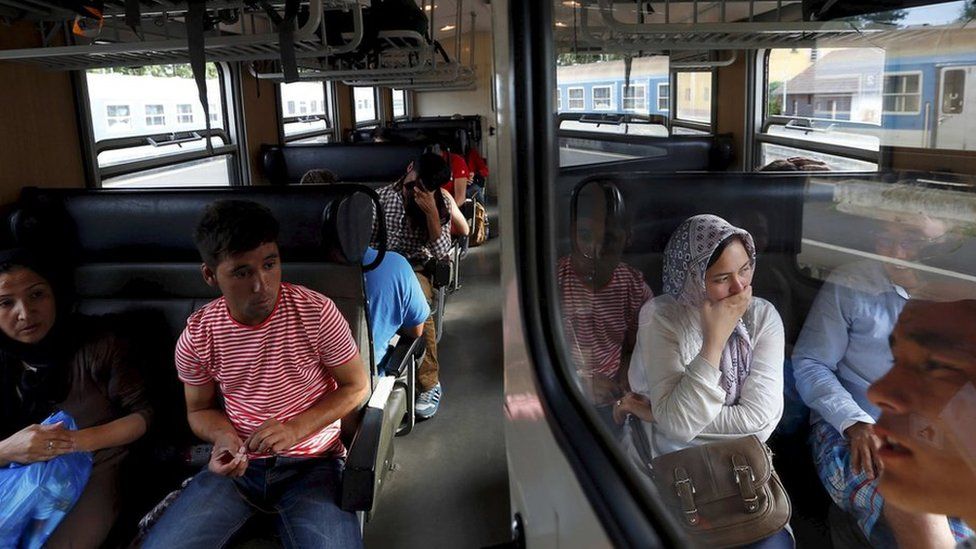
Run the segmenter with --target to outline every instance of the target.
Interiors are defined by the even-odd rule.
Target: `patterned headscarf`
[[[686,220],[675,230],[666,247],[664,255],[663,290],[685,306],[699,309],[706,299],[705,274],[709,260],[721,242],[733,235],[740,236],[750,257],[755,265],[756,252],[752,236],[746,231],[733,226],[723,219],[714,215],[705,214],[694,216]],[[721,385],[726,392],[726,405],[733,405],[738,401],[742,384],[750,373],[752,356],[752,341],[741,318],[729,339],[722,354],[720,368],[722,374]]]

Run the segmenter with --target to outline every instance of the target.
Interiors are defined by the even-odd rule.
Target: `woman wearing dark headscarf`
[[[752,296],[751,282],[755,265],[755,248],[750,234],[713,215],[699,215],[688,219],[673,234],[665,250],[664,267],[664,294],[653,299],[641,309],[637,345],[633,354],[630,376],[631,388],[649,398],[654,418],[652,438],[654,455],[658,455],[709,442],[755,434],[765,442],[777,424],[783,409],[783,384],[784,332],[780,316],[769,302]]]
[[[23,250],[0,252],[0,466],[47,461],[64,454],[81,451],[93,453],[93,470],[81,497],[48,540],[46,547],[97,547],[104,541],[119,511],[119,466],[127,454],[127,446],[145,434],[152,415],[137,368],[130,363],[127,346],[94,319],[70,314],[70,301],[57,291],[57,278],[38,260]],[[40,426],[39,422],[60,408],[72,416],[79,430],[71,431],[59,425]]]

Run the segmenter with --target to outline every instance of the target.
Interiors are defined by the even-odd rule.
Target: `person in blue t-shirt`
[[[397,334],[418,338],[423,336],[424,323],[430,314],[429,305],[412,267],[403,256],[395,252],[387,251],[382,262],[374,269],[365,273],[368,302],[368,313],[373,335],[374,356],[378,365],[385,357],[392,337]],[[375,249],[369,247],[363,260],[363,265],[369,265],[374,261],[378,253]]]

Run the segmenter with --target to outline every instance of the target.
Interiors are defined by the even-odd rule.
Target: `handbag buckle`
[[[697,507],[694,500],[696,490],[692,481],[684,468],[679,467],[674,470],[675,481],[674,485],[676,494],[681,503],[681,507],[687,522],[692,526],[696,526],[700,523],[700,518]]]
[[[733,472],[735,481],[739,488],[741,498],[747,513],[753,513],[759,510],[759,496],[753,485],[755,481],[754,471],[742,456],[738,455],[733,455],[731,459],[733,467]]]

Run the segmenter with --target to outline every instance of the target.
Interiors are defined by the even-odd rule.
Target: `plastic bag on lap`
[[[92,467],[92,455],[86,452],[77,452],[63,455],[46,462],[39,462],[28,465],[13,464],[0,468],[0,547],[17,547],[27,549],[40,548],[57,526],[78,500],[89,478]],[[59,410],[41,423],[46,425],[62,422],[66,429],[77,430],[73,417]]]

